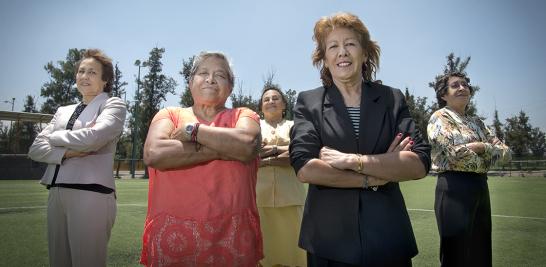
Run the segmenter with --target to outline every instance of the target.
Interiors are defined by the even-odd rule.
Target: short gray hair
[[[192,64],[192,68],[191,68],[189,80],[192,81],[198,69],[205,59],[212,57],[215,57],[225,61],[227,68],[228,76],[228,80],[231,86],[232,90],[234,86],[234,80],[235,78],[232,70],[232,66],[230,62],[225,54],[221,52],[220,52],[201,51],[197,56],[195,56]]]

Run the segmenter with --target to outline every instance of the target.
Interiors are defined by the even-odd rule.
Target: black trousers
[[[375,266],[361,265],[363,266],[349,264],[347,263],[339,262],[320,257],[314,254],[307,252],[307,266],[310,267],[365,267],[375,267]],[[411,258],[407,258],[409,259],[387,265],[376,266],[378,267],[412,267],[412,262]]]
[[[492,266],[491,221],[490,199],[486,174],[450,171],[439,174],[435,194],[435,211],[440,238],[440,256],[441,266]]]

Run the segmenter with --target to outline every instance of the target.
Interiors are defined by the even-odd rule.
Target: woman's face
[[[448,88],[445,94],[442,98],[446,103],[447,106],[454,109],[464,111],[470,100],[471,94],[468,84],[464,78],[460,77],[450,77],[448,80]]]
[[[354,82],[362,79],[362,65],[367,59],[367,58],[355,32],[347,28],[336,28],[325,38],[325,55],[324,64],[329,70],[332,75],[334,81],[343,82]]]
[[[282,113],[286,108],[286,104],[285,104],[281,95],[278,91],[274,90],[268,90],[263,94],[262,99],[262,105],[261,109],[266,119],[271,118],[276,118],[274,117],[282,118]]]
[[[213,105],[224,105],[231,92],[231,86],[229,82],[229,75],[227,63],[222,59],[212,56],[203,60],[189,84],[193,99],[196,104]]]
[[[107,82],[102,80],[102,64],[94,58],[87,58],[82,60],[77,71],[76,78],[77,89],[84,98],[89,97],[93,97],[103,92],[105,86]]]

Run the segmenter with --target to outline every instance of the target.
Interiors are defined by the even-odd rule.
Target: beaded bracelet
[[[364,178],[363,189],[368,189],[369,180],[368,179],[368,175],[365,175]]]
[[[198,121],[197,123],[195,123],[193,130],[191,134],[191,141],[193,142],[197,142],[197,135],[200,124]]]

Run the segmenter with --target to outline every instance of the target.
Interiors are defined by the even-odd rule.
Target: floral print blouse
[[[465,116],[461,116],[447,106],[434,112],[429,121],[427,129],[428,137],[432,147],[431,157],[432,156],[433,169],[439,172],[450,171],[459,171],[481,173],[486,173],[489,169],[497,160],[506,161],[511,160],[511,150],[503,143],[494,145],[489,141],[496,137],[493,132],[486,127],[482,120],[477,117]],[[485,145],[485,152],[481,154],[477,154],[465,145],[473,142],[483,142]]]

